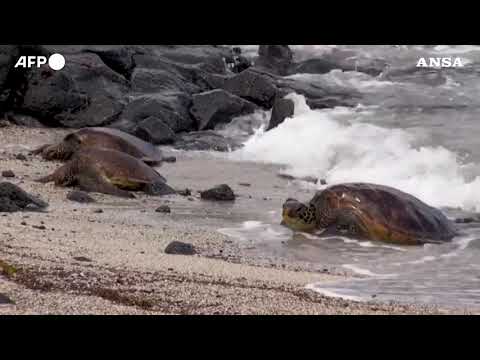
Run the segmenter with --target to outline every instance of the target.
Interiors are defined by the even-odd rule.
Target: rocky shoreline
[[[57,188],[52,184],[40,185],[32,180],[52,172],[59,164],[29,154],[36,147],[59,139],[72,129],[95,126],[114,127],[157,145],[170,145],[176,149],[225,151],[239,146],[238,142],[213,131],[216,126],[229,123],[234,118],[261,110],[272,111],[268,129],[272,129],[293,113],[293,102],[283,97],[292,92],[304,95],[310,108],[356,106],[361,100],[361,95],[350,90],[329,87],[289,75],[299,73],[322,74],[334,69],[355,70],[377,76],[387,65],[379,60],[362,59],[350,60],[355,54],[348,51],[336,51],[322,59],[298,60],[287,45],[262,45],[254,58],[243,55],[240,49],[214,45],[193,46],[159,45],[69,45],[0,45],[0,181],[13,183],[50,204],[47,211],[0,213],[0,314],[415,314],[466,313],[462,310],[447,310],[417,305],[362,303],[325,297],[304,288],[307,283],[344,279],[346,274],[309,268],[306,264],[286,264],[274,259],[261,259],[249,255],[236,243],[197,219],[208,218],[209,212],[195,204],[211,199],[231,201],[238,197],[251,199],[249,206],[284,194],[280,188],[275,194],[246,192],[252,179],[246,178],[226,188],[221,174],[206,173],[201,159],[194,165],[189,183],[178,170],[183,160],[162,165],[170,183],[178,186],[197,186],[178,195],[155,198],[142,194],[128,201],[101,194],[70,194],[71,189]],[[61,52],[67,60],[65,68],[56,72],[47,68],[14,69],[15,59],[23,55],[48,55]],[[177,215],[180,209],[188,209],[187,214]],[[218,184],[223,185],[211,191],[204,191]]]

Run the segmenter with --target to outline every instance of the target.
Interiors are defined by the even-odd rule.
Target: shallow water
[[[479,81],[480,47],[472,46],[343,46],[294,46],[297,58],[308,58],[337,49],[355,50],[360,58],[382,58],[390,64],[390,69],[413,67],[421,56],[460,56],[467,65],[463,68],[440,70],[446,82],[432,85],[421,71],[415,74],[390,80],[358,73],[334,71],[323,75],[297,74],[293,78],[344,91],[359,92],[362,96],[361,105],[356,108],[338,108],[312,111],[301,96],[290,95],[295,104],[295,114],[274,130],[263,132],[269,114],[257,114],[249,120],[253,128],[245,129],[234,123],[221,132],[245,139],[244,148],[227,155],[239,167],[252,167],[251,163],[280,166],[271,171],[281,171],[297,177],[310,176],[326,179],[329,185],[342,182],[365,181],[392,186],[412,194],[430,205],[440,208],[449,218],[464,217],[480,210],[480,125],[477,120],[480,113]],[[374,242],[364,242],[343,238],[319,238],[311,235],[295,233],[279,225],[281,200],[277,199],[276,208],[250,207],[249,218],[233,226],[225,225],[219,231],[264,253],[291,260],[297,260],[341,268],[356,274],[357,278],[329,285],[309,284],[310,289],[330,295],[366,300],[418,302],[447,306],[480,308],[480,224],[459,224],[461,234],[448,244],[411,247],[395,246]],[[283,195],[283,200],[290,196],[308,200],[320,186],[297,182],[297,188],[289,188]],[[259,175],[257,183],[267,179]]]

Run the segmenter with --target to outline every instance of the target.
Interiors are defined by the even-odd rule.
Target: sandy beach
[[[0,275],[0,294],[11,300],[12,304],[0,304],[0,314],[433,314],[466,313],[462,310],[455,311],[417,305],[366,303],[326,297],[304,288],[308,283],[337,280],[349,275],[330,271],[321,272],[298,264],[284,264],[271,259],[267,261],[250,256],[233,240],[215,230],[211,223],[220,220],[208,220],[208,211],[216,211],[214,205],[204,204],[195,191],[228,181],[228,171],[185,173],[189,168],[185,165],[198,160],[178,156],[175,163],[163,165],[159,170],[175,188],[192,187],[192,196],[150,197],[144,194],[137,194],[135,199],[127,200],[100,194],[91,194],[96,203],[82,204],[65,199],[71,189],[33,182],[34,178],[51,173],[61,163],[45,161],[38,156],[29,155],[29,151],[64,134],[65,130],[35,129],[10,126],[0,129],[0,171],[13,170],[15,178],[0,178],[21,186],[25,191],[39,196],[50,204],[45,212],[0,213],[0,259],[18,270],[13,276]],[[239,206],[249,199],[260,201],[266,190],[254,186],[243,188],[237,184],[253,180],[246,171],[245,178],[229,184],[241,195]],[[164,248],[174,240],[191,243],[199,253],[191,256],[165,254]],[[285,191],[272,185],[268,197],[280,200]],[[168,205],[172,210],[171,215],[154,212],[159,205]],[[17,154],[25,154],[26,160],[16,159]]]

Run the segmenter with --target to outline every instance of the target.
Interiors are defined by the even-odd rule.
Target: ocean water
[[[258,113],[249,117],[250,128],[245,129],[245,121],[235,121],[221,132],[244,138],[244,147],[227,155],[233,161],[280,165],[284,173],[297,177],[312,176],[326,180],[329,185],[345,182],[363,181],[392,186],[416,196],[423,201],[442,210],[450,218],[467,216],[480,211],[480,76],[480,46],[319,46],[293,46],[296,59],[307,59],[337,51],[352,51],[359,60],[382,59],[389,64],[388,70],[399,75],[387,78],[382,74],[375,77],[354,71],[348,72],[334,70],[327,74],[294,74],[290,78],[361,95],[361,104],[355,108],[309,109],[302,95],[294,94],[287,95],[295,102],[295,114],[275,129],[264,132],[270,113]],[[448,306],[480,308],[480,226],[473,224],[458,224],[461,234],[448,244],[413,247],[391,246],[375,242],[364,242],[343,238],[322,238],[293,232],[278,225],[279,211],[271,216],[226,228],[222,232],[241,241],[249,241],[269,251],[280,253],[290,258],[337,266],[356,274],[360,278],[333,284],[309,284],[308,288],[325,294],[365,300],[420,302]],[[415,72],[403,70],[414,67],[420,57],[458,57],[462,59],[465,67],[436,70],[424,69]],[[324,186],[304,183],[303,188],[312,195]],[[244,46],[247,52],[254,53],[255,46]],[[441,81],[431,81],[432,76],[439,77]],[[297,197],[293,192],[284,197]]]

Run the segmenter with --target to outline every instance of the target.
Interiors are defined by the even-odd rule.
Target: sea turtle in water
[[[151,195],[164,195],[176,193],[173,189],[166,184],[166,180],[155,170],[138,159],[125,153],[113,150],[93,148],[94,149],[82,149],[76,152],[69,161],[59,168],[51,175],[35,180],[44,183],[54,181],[57,186],[72,186],[76,185],[84,191],[96,192],[130,198],[135,197],[127,190],[138,191],[143,191]]]
[[[433,242],[437,243],[449,241],[456,235],[456,231],[452,223],[438,210],[429,206],[413,196],[393,188],[380,185],[364,183],[345,183],[331,186],[323,190],[317,192],[308,205],[303,204],[295,199],[287,199],[283,206],[282,223],[291,229],[308,232],[318,231],[321,236],[328,236],[337,235],[363,239],[375,240],[408,245],[413,245]]]
[[[157,165],[161,163],[163,157],[161,152],[157,147],[134,136],[117,129],[101,127],[91,127],[89,128],[83,128],[65,136],[61,142],[57,144],[46,144],[31,152],[34,154],[40,154],[47,160],[67,160],[71,158],[74,153],[80,149],[89,148],[101,148],[121,151],[141,160],[150,165]]]

